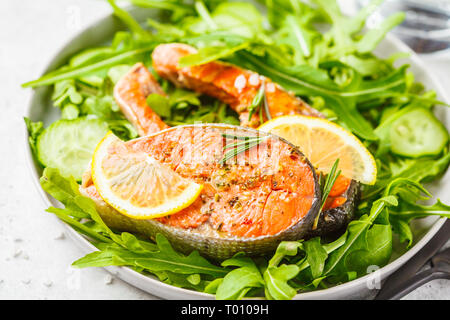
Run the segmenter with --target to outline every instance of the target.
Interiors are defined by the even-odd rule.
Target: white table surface
[[[0,9],[0,151],[0,299],[155,299],[155,297],[141,291],[117,279],[111,279],[108,273],[101,268],[73,269],[70,264],[84,254],[69,238],[61,238],[64,228],[54,215],[45,212],[45,206],[37,191],[29,173],[25,158],[25,142],[23,117],[32,92],[30,89],[22,89],[20,84],[38,77],[51,56],[79,31],[98,19],[111,12],[109,5],[103,0],[0,0]],[[410,299],[450,299],[450,282],[443,280],[436,280],[418,289],[406,297]],[[450,87],[450,54],[440,57],[428,57],[427,62],[446,87]]]

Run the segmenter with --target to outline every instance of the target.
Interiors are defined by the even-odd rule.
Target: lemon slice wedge
[[[339,158],[339,168],[344,176],[362,183],[371,185],[375,183],[377,174],[377,170],[375,161],[372,155],[356,136],[345,129],[330,121],[320,118],[298,115],[290,115],[276,118],[269,121],[257,128],[262,131],[272,133],[284,138],[298,147],[318,170],[325,173],[329,173],[335,161]]]
[[[127,147],[126,143],[122,141],[109,131],[95,149],[92,162],[92,176],[94,184],[104,201],[126,216],[137,219],[150,219],[165,216],[178,212],[187,207],[195,201],[201,193],[203,186],[181,176],[166,165],[161,163],[144,152]]]

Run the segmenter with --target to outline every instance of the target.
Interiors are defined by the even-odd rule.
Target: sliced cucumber
[[[100,140],[105,136],[108,131],[108,125],[104,121],[97,119],[78,118],[73,120],[60,120],[52,124],[39,135],[37,142],[37,155],[40,162],[46,167],[50,167],[59,169],[62,175],[68,177],[72,175],[75,179],[80,180],[91,160],[93,152]]]
[[[429,109],[418,107],[408,112],[401,116],[392,123],[390,131],[391,151],[398,155],[415,158],[423,156],[427,156],[438,155],[447,146],[449,139],[448,131]]]

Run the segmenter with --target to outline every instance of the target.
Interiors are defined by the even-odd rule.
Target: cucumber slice
[[[60,120],[52,124],[39,135],[37,142],[37,157],[43,166],[59,169],[62,175],[66,177],[73,176],[76,180],[81,180],[82,175],[87,168],[91,160],[95,148],[108,131],[108,125],[104,121],[97,119],[78,118],[73,120]]]
[[[395,154],[403,156],[415,158],[423,156],[427,156],[438,155],[447,146],[449,139],[448,131],[429,109],[418,107],[408,112],[401,116],[392,123],[390,130],[391,151]]]

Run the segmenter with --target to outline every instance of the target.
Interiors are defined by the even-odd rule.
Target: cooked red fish
[[[153,220],[135,220],[122,215],[104,203],[96,191],[91,179],[86,175],[81,189],[83,193],[94,199],[105,222],[113,228],[154,236],[157,232],[161,232],[169,238],[175,247],[186,251],[196,249],[205,255],[216,258],[229,257],[239,251],[244,251],[250,254],[260,254],[274,249],[280,240],[288,240],[301,239],[309,231],[320,206],[320,190],[314,170],[309,162],[293,145],[275,136],[240,127],[212,124],[175,127],[147,136],[126,142],[126,148],[147,153],[159,161],[168,165],[182,176],[204,184],[204,189],[198,199],[190,206],[176,214]],[[268,135],[265,141],[222,164],[224,153],[223,146],[231,141],[223,137],[224,133],[242,136]]]
[[[190,67],[179,67],[179,60],[183,57],[198,52],[195,48],[184,44],[176,43],[162,44],[156,47],[152,54],[153,66],[160,76],[170,80],[178,86],[185,87],[200,93],[214,97],[226,103],[240,115],[241,125],[245,126],[256,127],[260,125],[259,117],[256,113],[249,122],[249,108],[261,85],[265,85],[265,90],[269,112],[273,118],[284,115],[297,114],[316,116],[322,116],[319,112],[309,106],[305,102],[284,90],[269,79],[261,76],[251,71],[240,68],[234,65],[218,61]]]
[[[149,108],[146,101],[147,96],[153,93],[164,95],[164,91],[162,90],[154,77],[142,63],[137,63],[132,69],[123,76],[114,87],[114,97],[122,111],[127,118],[134,126],[137,129],[140,136],[144,136],[168,128],[168,125],[163,122],[160,117]]]

